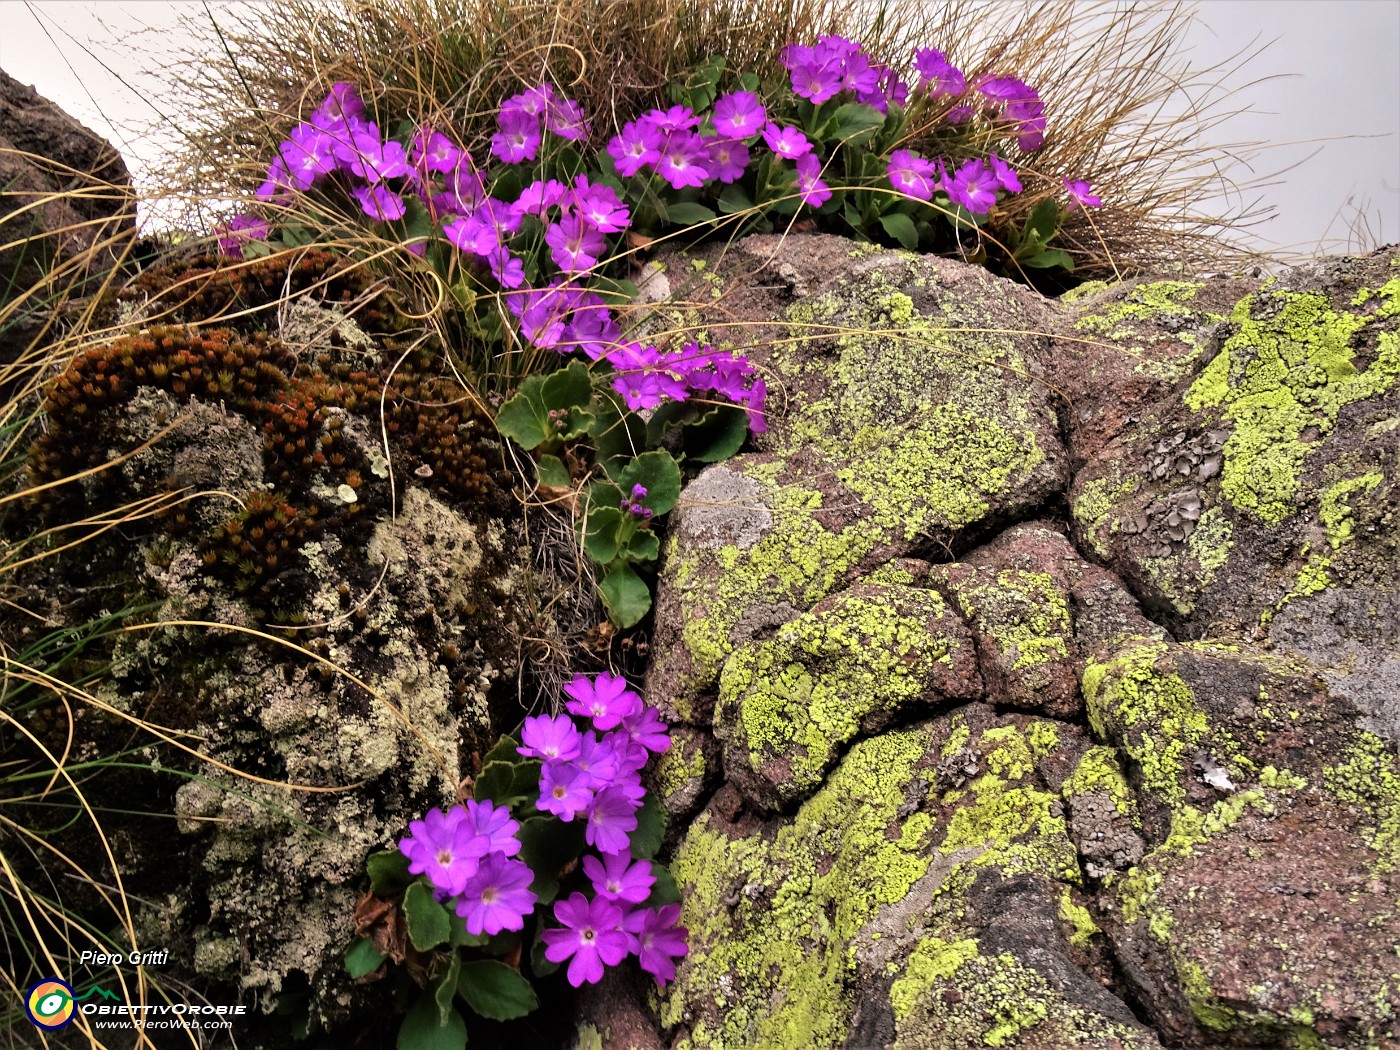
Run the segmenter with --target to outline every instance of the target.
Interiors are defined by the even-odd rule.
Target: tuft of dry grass
[[[337,79],[357,83],[383,125],[406,119],[452,127],[468,147],[483,152],[498,101],[526,85],[550,79],[586,105],[599,138],[663,97],[665,85],[710,55],[724,54],[733,68],[782,81],[779,53],[784,44],[835,31],[862,41],[880,59],[906,68],[917,46],[938,46],[973,79],[982,73],[1015,74],[1037,87],[1046,100],[1050,128],[1044,149],[1019,159],[1029,191],[1004,203],[1011,224],[1048,194],[1063,197],[1061,178],[1089,178],[1106,202],[1101,212],[1072,212],[1063,241],[1083,261],[1081,278],[1125,276],[1160,266],[1216,266],[1255,260],[1231,235],[1264,216],[1233,179],[1261,144],[1213,142],[1212,132],[1230,116],[1228,84],[1250,57],[1243,52],[1223,67],[1193,69],[1178,48],[1193,9],[1173,0],[1026,3],[868,4],[845,0],[782,0],[761,6],[737,0],[284,0],[280,3],[192,14],[188,25],[203,41],[164,67],[162,107],[175,115],[183,143],[170,158],[160,191],[189,223],[208,227],[232,200],[247,199],[289,127],[307,115]],[[1208,212],[1202,202],[1223,197],[1239,203],[1223,215]]]

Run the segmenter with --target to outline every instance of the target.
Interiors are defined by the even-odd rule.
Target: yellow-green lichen
[[[1069,886],[1064,886],[1062,891],[1059,909],[1059,917],[1068,926],[1070,944],[1079,947],[1087,947],[1094,937],[1102,932],[1086,907],[1076,902]]]
[[[1164,316],[1176,316],[1193,317],[1197,311],[1187,305],[1203,287],[1203,283],[1165,280],[1143,283],[1134,288],[1123,301],[1111,304],[1101,312],[1087,314],[1076,322],[1075,329],[1122,340],[1131,336],[1131,329],[1123,327],[1126,321],[1151,319]]]
[[[1343,762],[1324,770],[1323,779],[1325,787],[1343,803],[1357,807],[1363,813],[1362,829],[1368,844],[1378,855],[1377,871],[1393,871],[1400,866],[1400,771],[1394,750],[1377,736],[1361,730]]]
[[[1119,763],[1116,751],[1109,746],[1097,745],[1087,750],[1080,759],[1074,771],[1063,783],[1061,789],[1062,796],[1067,802],[1077,796],[1095,792],[1105,792],[1112,800],[1116,811],[1136,827],[1142,826],[1136,800]]]
[[[892,983],[890,994],[890,1000],[896,1022],[902,1022],[913,1012],[920,997],[937,984],[953,976],[961,965],[978,954],[978,945],[975,939],[966,938],[948,942],[938,937],[928,937],[919,942],[909,956],[902,976]]]
[[[895,712],[927,692],[940,666],[951,664],[950,649],[963,642],[936,632],[937,621],[957,624],[936,592],[897,585],[846,592],[779,629],[775,639],[742,647],[731,654],[722,674],[714,724],[722,738],[736,740],[757,773],[773,758],[781,759],[786,774],[774,789],[785,801],[803,797],[816,786],[845,745],[857,735],[864,720],[878,712]]]
[[[1048,574],[1003,568],[994,575],[979,572],[972,582],[957,585],[957,600],[963,615],[975,623],[982,635],[993,640],[1005,658],[1012,662],[1011,671],[1020,671],[1068,657],[1067,639],[1072,630],[1068,603]]]
[[[933,744],[928,727],[887,734],[855,744],[818,792],[791,819],[778,822],[770,833],[733,839],[713,826],[709,814],[703,814],[688,831],[671,868],[683,891],[681,923],[690,931],[691,954],[661,1002],[661,1017],[667,1028],[679,1024],[685,1011],[695,1014],[690,1035],[693,1046],[724,1050],[761,1046],[785,1050],[843,1043],[852,1004],[846,989],[855,965],[850,945],[882,906],[901,901],[930,865],[931,821],[922,813],[901,822],[896,815],[917,775],[916,766]]]
[[[1309,430],[1322,440],[1330,433],[1343,406],[1384,394],[1400,377],[1400,332],[1379,332],[1376,355],[1367,367],[1359,369],[1353,344],[1394,313],[1400,282],[1391,281],[1376,293],[1385,301],[1381,309],[1369,315],[1334,310],[1325,295],[1272,290],[1245,297],[1235,307],[1230,318],[1238,329],[1185,394],[1186,405],[1199,412],[1217,407],[1234,428],[1224,447],[1225,462],[1221,483],[1223,493],[1236,507],[1268,524],[1278,524],[1294,512],[1305,459],[1317,442],[1304,436]]]

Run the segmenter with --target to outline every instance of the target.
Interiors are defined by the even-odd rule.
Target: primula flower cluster
[[[582,869],[591,882],[593,897],[577,891],[554,905],[554,915],[561,927],[543,931],[546,958],[557,963],[569,960],[567,978],[575,986],[599,981],[605,970],[633,954],[661,986],[674,976],[674,959],[686,955],[686,931],[677,925],[679,907],[644,908],[655,881],[650,861],[631,857],[630,840],[645,793],[640,774],[651,754],[665,752],[671,739],[655,708],[645,704],[620,676],[601,674],[592,678],[578,674],[565,688],[567,714],[527,717],[522,732],[521,755],[543,759],[537,807],[568,823],[578,818],[585,823],[585,841],[598,852],[582,859]]]
[[[640,776],[650,756],[664,752],[672,741],[658,713],[619,676],[603,674],[590,678],[579,674],[565,687],[567,714],[534,716],[524,720],[518,754],[542,761],[536,808],[566,822],[583,821],[586,843],[596,851],[580,861],[593,893],[575,892],[554,904],[553,914],[560,926],[542,931],[547,960],[568,963],[567,978],[575,987],[600,980],[605,970],[631,956],[662,986],[675,976],[675,960],[687,954],[687,931],[678,924],[679,906],[646,907],[656,881],[651,861],[631,856],[631,839],[645,795]],[[519,825],[507,808],[470,800],[445,812],[435,809],[410,825],[410,835],[398,843],[412,874],[426,876],[441,900],[452,902],[469,932],[478,935],[520,930],[537,905],[532,869],[520,859]],[[645,488],[636,486],[633,499],[645,498]]]
[[[505,930],[522,930],[525,917],[533,911],[537,898],[529,888],[535,876],[527,864],[513,858],[520,853],[519,823],[511,818],[508,808],[472,800],[447,812],[431,809],[423,820],[410,822],[410,835],[398,844],[409,861],[409,873],[426,876],[441,899],[451,901],[470,933],[494,935]]]

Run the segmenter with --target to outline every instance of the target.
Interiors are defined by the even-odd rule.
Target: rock
[[[1385,742],[1358,726],[1358,710],[1293,663],[1210,643],[1126,643],[1105,662],[1088,665],[1083,688],[1094,732],[1128,757],[1150,849],[1128,872],[1105,876],[1099,906],[1127,979],[1158,1032],[1177,1044],[1209,1038],[1235,1045],[1373,1047],[1400,1040],[1400,992],[1390,963],[1400,931],[1396,902],[1400,889],[1400,763]]]
[[[1196,302],[1205,294],[1218,310],[1214,326],[1162,380],[1133,402],[1135,413],[1075,433],[1075,455],[1084,461],[1071,493],[1077,539],[1111,566],[1179,636],[1246,639],[1302,656],[1325,673],[1334,691],[1358,703],[1373,728],[1395,743],[1400,712],[1396,699],[1396,623],[1400,449],[1400,280],[1393,248],[1359,259],[1338,259],[1286,273],[1225,306],[1220,293],[1239,291],[1239,281],[1208,282],[1167,316],[1190,312],[1192,332],[1202,330]],[[1095,374],[1105,404],[1129,399],[1138,379],[1124,368]],[[1129,340],[1124,350],[1143,350],[1141,341]]]
[[[49,101],[0,70],[0,243],[14,246],[0,250],[0,285],[16,297],[34,287],[49,273],[58,274],[57,286],[83,298],[94,293],[104,272],[111,270],[120,252],[120,236],[135,232],[135,198],[125,164],[115,149]],[[0,362],[12,362],[54,320],[51,294],[10,304],[14,312],[0,328]],[[91,259],[83,257],[96,246],[100,249]]]
[[[717,797],[686,833],[673,865],[684,894],[682,920],[691,932],[691,950],[662,1001],[661,1020],[676,1036],[673,1048],[889,1046],[925,1050],[985,1045],[1156,1047],[1159,1043],[1103,985],[1110,972],[1078,888],[1082,881],[1058,794],[1037,768],[1062,747],[1081,747],[1078,728],[1043,720],[999,718],[981,704],[945,716],[859,742],[847,753],[820,789],[790,817],[761,821]],[[976,772],[963,779],[943,779],[940,762],[955,755]]]
[[[727,252],[670,261],[673,285],[692,270],[723,291],[727,326],[717,345],[742,345],[773,389],[768,433],[756,441],[756,450],[704,471],[682,496],[658,587],[656,659],[649,686],[679,720],[706,723],[724,661],[736,648],[809,608],[894,557],[940,555],[963,550],[996,525],[1027,514],[1064,486],[1067,466],[1052,389],[1032,380],[1043,368],[1035,340],[998,332],[1048,331],[1047,305],[1030,292],[981,271],[929,257],[869,249],[829,236],[747,239]],[[751,278],[779,252],[787,267],[778,283]],[[676,286],[679,301],[704,301],[707,293]]]

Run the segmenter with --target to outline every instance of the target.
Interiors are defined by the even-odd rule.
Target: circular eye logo
[[[75,994],[73,988],[65,982],[56,978],[42,980],[31,987],[26,998],[25,1006],[28,1017],[38,1027],[51,1030],[60,1029],[71,1023],[75,1012]]]

